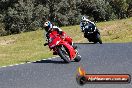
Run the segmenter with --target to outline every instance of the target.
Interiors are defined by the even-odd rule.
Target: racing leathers
[[[60,29],[59,27],[55,26],[53,26],[52,29],[45,34],[46,36],[46,42],[48,40],[50,36],[48,35],[53,31],[57,31],[58,34],[62,36],[60,37],[65,40],[63,41],[67,41],[70,45],[74,45],[73,44],[71,37],[67,36],[65,32]],[[44,44],[47,45],[49,43]]]
[[[81,21],[80,24],[81,31],[84,32],[84,36],[86,39],[85,31],[93,29],[91,30],[95,30],[95,28],[98,33],[99,33],[98,29],[96,27],[95,23],[90,21],[84,21],[86,22]]]

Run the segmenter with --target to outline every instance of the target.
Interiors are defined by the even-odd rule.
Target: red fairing
[[[69,37],[68,36],[66,37],[67,40],[60,38],[62,37],[56,32],[58,31],[52,31],[49,35],[50,37],[48,41],[49,45],[49,48],[55,50],[56,50],[56,46],[62,45],[66,47],[69,51],[70,55],[70,60],[72,60],[76,57],[76,53],[75,49],[68,43],[72,43],[72,39]],[[68,41],[67,42],[68,39],[70,40]],[[64,32],[64,34],[65,34],[65,33]]]
[[[62,36],[65,36],[64,41],[67,41],[71,46],[72,44],[72,39],[69,35],[68,37],[64,31],[62,34]]]
[[[60,42],[59,46],[60,45],[63,45],[68,48],[68,49],[70,53],[70,59],[72,60],[76,57],[76,53],[73,47],[67,42]]]

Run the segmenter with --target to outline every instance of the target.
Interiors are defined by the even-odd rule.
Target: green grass
[[[45,47],[43,45],[45,41],[44,36],[44,30],[39,30],[31,32],[30,32],[13,35],[8,36],[0,37],[0,66],[11,65],[11,64],[22,63],[27,63],[25,62],[40,60],[45,58],[52,57],[53,56],[51,51],[50,51],[48,47],[49,46]],[[128,18],[130,19],[117,20],[115,21],[103,22],[97,23],[97,25],[100,30],[102,37],[103,42],[132,42],[132,18]],[[74,26],[62,27],[63,30],[67,32],[67,34],[73,38],[73,41],[78,43],[80,42],[84,42],[82,43],[88,42],[87,39],[83,38],[83,33],[81,33],[79,25]]]
[[[118,43],[125,42],[132,42],[132,18],[128,18],[130,19],[116,20],[117,21],[102,22],[97,24],[100,29],[101,29],[102,37],[103,41],[106,42],[114,42],[112,43],[120,42]]]
[[[44,39],[43,40],[44,35],[43,37],[43,31],[41,30],[37,30],[39,31],[30,32],[14,35],[2,37],[0,37],[0,41],[4,42],[2,44],[1,42],[0,49],[0,66],[13,64],[17,63],[21,63],[30,61],[34,61],[39,59],[43,59],[48,57],[52,57],[51,51],[50,53],[48,47],[43,47]]]

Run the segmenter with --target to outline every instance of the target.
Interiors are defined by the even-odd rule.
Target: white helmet
[[[89,21],[84,15],[81,20],[81,21],[84,26],[88,25]]]
[[[48,21],[44,23],[44,27],[46,31],[50,31],[50,30],[52,27],[52,23],[49,21]]]
[[[87,19],[84,15],[81,20],[84,21],[89,21],[91,20]]]

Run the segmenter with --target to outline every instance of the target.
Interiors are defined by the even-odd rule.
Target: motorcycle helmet
[[[81,20],[82,24],[86,25],[89,21],[84,15]]]
[[[84,15],[81,20],[84,21],[86,21],[86,17]]]
[[[52,29],[52,25],[50,21],[48,21],[44,23],[44,27],[46,32],[50,31]]]

